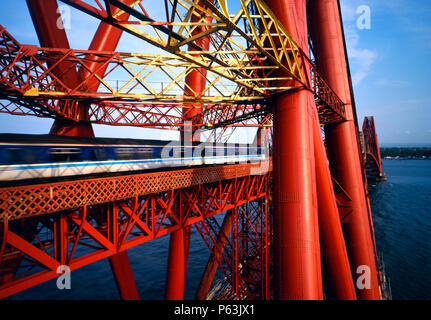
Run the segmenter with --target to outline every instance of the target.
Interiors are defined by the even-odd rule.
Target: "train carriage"
[[[238,163],[262,161],[266,156],[264,149],[255,145],[235,144],[191,143],[183,145],[177,141],[171,141],[107,138],[63,137],[48,135],[0,134],[0,182],[46,178],[56,178],[78,176],[85,176],[97,174],[124,173],[158,169],[166,169],[176,167],[184,167]]]

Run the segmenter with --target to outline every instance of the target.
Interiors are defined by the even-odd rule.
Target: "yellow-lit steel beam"
[[[267,59],[265,64],[275,70],[280,70],[276,74],[296,80],[295,86],[303,86],[308,83],[300,67],[298,56],[303,54],[298,46],[262,0],[239,0],[240,4],[238,12],[231,12],[226,0],[170,0],[168,16],[175,17],[174,21],[155,21],[144,15],[136,4],[128,6],[116,0],[110,0],[110,5],[127,12],[135,18],[133,21],[120,21],[120,15],[112,16],[108,22],[160,48],[172,53],[183,60],[200,68],[204,68],[225,79],[234,82],[239,86],[246,86],[243,94],[250,94],[250,89],[258,96],[264,95],[269,96],[272,91],[286,90],[286,86],[278,87],[274,85],[268,86],[265,80],[272,72],[255,63],[254,57],[258,55]],[[211,43],[210,50],[203,50],[196,44],[196,40],[205,37],[209,38]],[[61,0],[84,11],[81,0]],[[107,19],[92,12],[87,12],[102,20]],[[240,20],[245,23],[246,28],[252,33],[241,27]],[[199,17],[198,21],[192,21],[194,16]],[[202,31],[192,35],[197,29]],[[255,8],[254,12],[250,11],[251,7]],[[211,24],[206,20],[212,18]],[[257,80],[249,81],[250,77]],[[262,75],[261,82],[258,75]],[[271,50],[265,47],[269,45]],[[252,81],[252,86],[248,85]]]

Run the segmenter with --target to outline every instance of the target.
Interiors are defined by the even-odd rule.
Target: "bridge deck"
[[[0,221],[11,220],[60,211],[68,210],[85,206],[111,202],[129,198],[173,190],[186,188],[204,184],[248,176],[263,174],[269,171],[272,167],[271,161],[258,164],[253,163],[193,168],[180,170],[148,173],[101,178],[87,179],[12,187],[0,188]]]

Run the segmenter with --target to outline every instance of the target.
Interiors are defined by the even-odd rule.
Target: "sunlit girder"
[[[240,96],[241,87],[232,82],[234,87],[230,88],[221,77],[213,78],[211,71],[205,76],[207,85],[203,96],[197,93],[193,97],[193,90],[188,90],[188,95],[184,96],[185,78],[196,66],[171,55],[155,55],[109,52],[99,52],[84,50],[72,50],[45,48],[19,44],[4,28],[0,28],[0,64],[1,68],[0,89],[1,97],[26,107],[28,111],[23,111],[22,107],[14,107],[9,103],[3,103],[0,111],[15,114],[28,114],[40,116],[61,117],[79,122],[78,101],[84,101],[91,106],[91,122],[118,125],[132,125],[152,127],[170,127],[179,128],[183,126],[180,113],[171,114],[172,110],[187,107],[187,103],[201,102],[202,114],[196,124],[200,128],[211,128],[224,125],[250,126],[252,117],[261,116],[271,111],[263,96]],[[344,105],[332,92],[323,79],[313,72],[312,77],[312,88],[315,95],[322,124],[340,121],[344,118]],[[55,66],[63,61],[73,62],[76,68],[88,70],[95,58],[100,66],[95,72],[87,72],[86,78],[78,85],[72,88],[63,83],[52,71]],[[86,84],[90,82],[100,84],[98,92],[88,92]],[[99,69],[107,69],[103,76],[98,75]]]
[[[382,167],[382,163],[379,145],[373,116],[369,117],[365,117],[362,128],[363,139],[362,143],[362,151],[364,155],[365,160],[364,162],[367,175],[384,178],[384,175]]]
[[[133,5],[128,6],[116,0],[105,1],[105,5],[101,5],[99,1],[63,0],[62,1],[94,17],[124,30],[131,34],[183,59],[204,68],[225,79],[239,84],[243,90],[238,91],[238,96],[247,95],[268,96],[275,93],[300,87],[304,87],[318,94],[320,103],[327,108],[334,105],[339,117],[344,118],[344,110],[338,111],[343,108],[343,103],[321,77],[308,57],[296,43],[262,0],[232,1],[220,0],[213,1],[171,0],[157,3],[157,6],[136,1]],[[128,12],[132,18],[128,21],[122,20],[116,15],[111,15],[108,4],[120,10],[119,12]],[[197,45],[195,41],[204,37],[210,39],[210,50],[205,50]],[[302,66],[311,70],[311,80],[303,70]],[[192,16],[199,17],[198,22],[192,20]],[[208,24],[208,18],[212,18],[212,23]],[[202,32],[197,32],[203,25]]]
[[[247,88],[264,94],[271,90],[286,90],[292,87],[292,77],[304,85],[306,81],[299,68],[302,54],[299,47],[291,38],[262,1],[242,1],[229,13],[226,1],[193,1],[166,1],[151,5],[136,1],[133,5],[128,6],[119,1],[105,1],[104,5],[94,1],[66,0],[64,2],[97,18],[120,28],[137,37],[178,56],[216,73],[225,78],[238,83]],[[129,12],[132,18],[128,21],[123,20],[117,15],[111,15],[111,7]],[[209,38],[211,45],[209,50],[204,50],[196,44],[196,40],[204,37]],[[263,70],[270,69],[263,72],[255,73],[258,61],[266,61]],[[283,85],[271,86],[273,80],[283,80]],[[284,72],[275,76],[274,69],[279,69]],[[203,25],[207,26],[200,32],[195,32]],[[197,16],[198,22],[194,21],[193,16]],[[208,23],[208,18],[212,18],[212,23]],[[286,60],[289,67],[284,67]]]
[[[0,61],[2,93],[12,96],[18,96],[40,98],[45,97],[59,99],[67,98],[76,100],[93,99],[123,99],[138,101],[169,102],[208,102],[215,103],[219,102],[230,103],[254,99],[262,100],[262,96],[242,95],[243,88],[234,82],[228,83],[222,78],[210,72],[205,76],[208,84],[205,89],[203,95],[196,93],[186,84],[185,79],[189,73],[197,68],[196,64],[190,63],[173,55],[165,55],[74,50],[53,48],[40,48],[35,46],[21,45],[15,40],[2,27],[0,46],[1,57]],[[64,83],[59,76],[53,72],[56,66],[66,61],[80,70],[86,70],[86,75],[77,86],[72,87]],[[97,71],[90,72],[89,65],[97,59],[98,65]],[[90,82],[99,84],[97,91],[87,90]],[[98,75],[98,70],[106,70],[103,76]],[[188,95],[184,95],[184,88],[188,88]]]

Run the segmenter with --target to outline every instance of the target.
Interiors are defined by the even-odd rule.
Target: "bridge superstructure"
[[[241,164],[102,177],[2,187],[0,193],[1,246],[0,251],[0,297],[6,297],[57,276],[59,265],[67,265],[73,270],[108,257],[122,299],[138,299],[139,295],[126,250],[166,234],[170,236],[165,299],[180,299],[184,297],[191,226],[195,226],[211,252],[196,297],[202,300],[207,296],[217,267],[223,271],[231,289],[229,297],[271,299],[320,299],[324,296],[336,299],[384,299],[368,195],[353,93],[338,0],[238,0],[165,0],[153,5],[133,0],[61,0],[65,4],[101,21],[88,50],[71,50],[64,28],[57,28],[60,20],[57,0],[26,0],[40,44],[36,45],[21,44],[4,27],[0,27],[0,113],[55,118],[50,134],[94,137],[92,124],[100,124],[178,130],[183,143],[199,142],[203,131],[215,130],[214,141],[227,141],[227,128],[257,128],[256,143],[262,145],[265,136],[270,139],[271,161],[254,164]],[[144,48],[156,48],[157,54],[117,52],[116,48],[124,32],[141,41]],[[357,288],[357,269],[365,265],[371,286]],[[224,222],[220,225],[214,216],[225,212]]]

